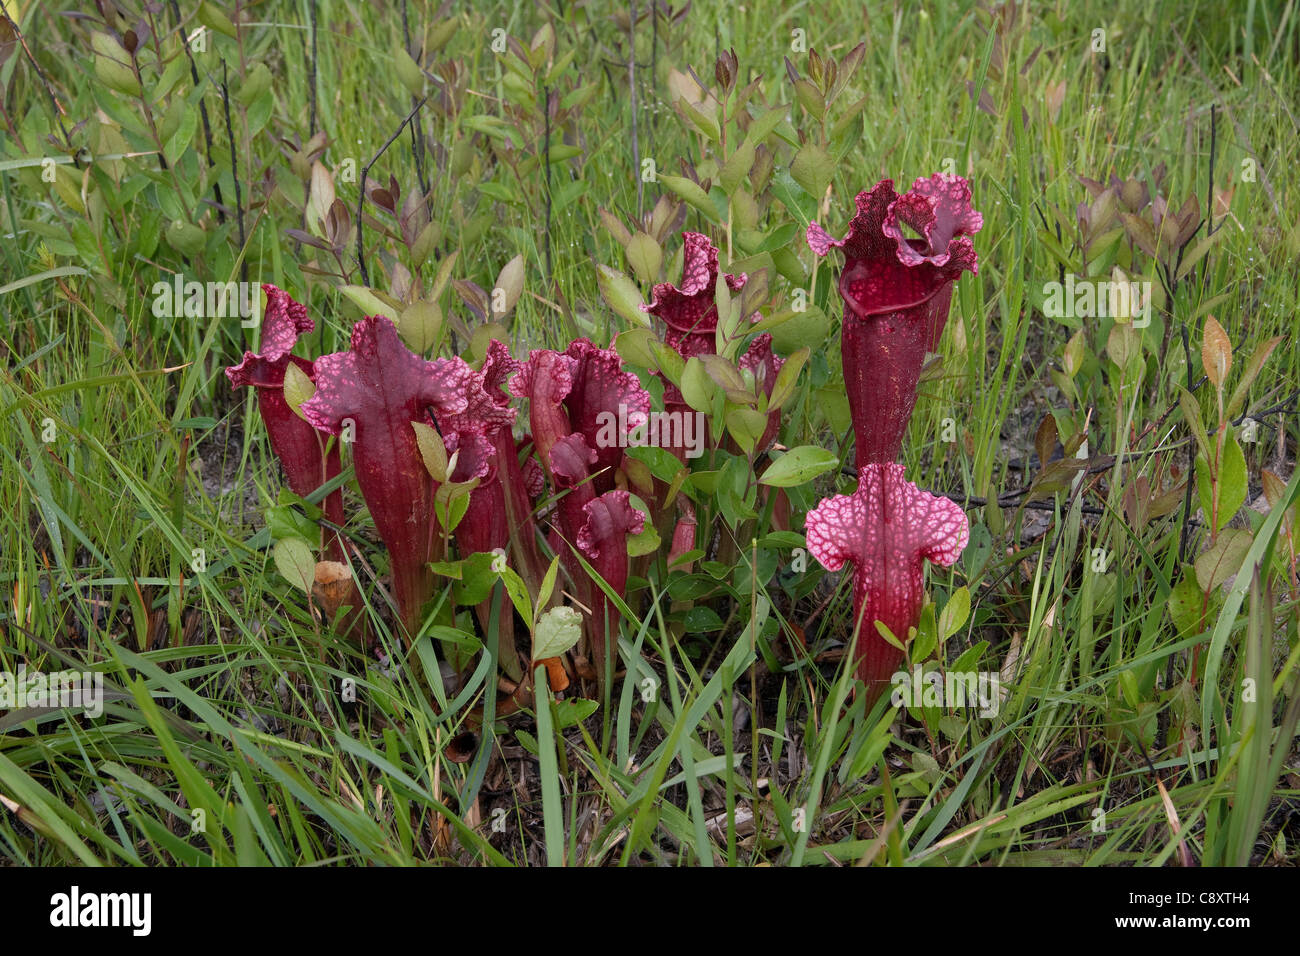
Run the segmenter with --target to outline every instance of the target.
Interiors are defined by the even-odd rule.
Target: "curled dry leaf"
[[[342,637],[364,644],[366,635],[365,610],[362,597],[349,567],[341,562],[331,561],[321,561],[316,564],[310,593],[313,601],[327,621],[334,622],[336,632]]]
[[[1226,332],[1214,316],[1210,315],[1206,317],[1202,346],[1202,358],[1205,374],[1213,386],[1217,389],[1221,388],[1231,367],[1232,358],[1230,341]]]
[[[453,737],[446,746],[444,753],[448,760],[454,763],[465,763],[472,759],[478,747],[478,735],[471,731],[467,731]]]

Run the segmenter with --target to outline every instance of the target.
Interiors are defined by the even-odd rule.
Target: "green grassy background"
[[[1259,547],[1235,554],[1231,590],[1213,589],[1193,627],[1182,628],[1167,606],[1211,536],[1182,506],[1145,523],[1130,520],[1124,492],[1185,467],[1192,434],[1177,391],[1201,380],[1203,326],[1212,313],[1235,348],[1229,391],[1259,343],[1283,335],[1239,411],[1259,413],[1258,441],[1244,443],[1248,506],[1260,497],[1262,468],[1296,487],[1297,138],[1300,14],[1291,3],[788,4],[695,2],[688,10],[651,5],[266,3],[216,8],[179,3],[184,32],[242,19],[234,36],[209,28],[191,79],[170,4],[139,50],[140,97],[97,76],[92,38],[105,25],[64,15],[79,4],[6,2],[24,41],[0,45],[0,314],[5,352],[0,381],[6,440],[0,448],[0,669],[95,667],[114,689],[103,720],[0,712],[0,858],[16,864],[311,863],[959,864],[1294,863],[1300,858],[1300,766],[1295,753],[1298,591],[1263,508],[1232,520]],[[682,641],[660,579],[645,585],[645,615],[624,623],[626,675],[592,719],[563,729],[564,707],[508,718],[457,754],[486,673],[457,698],[426,667],[381,671],[335,644],[271,562],[265,510],[277,501],[280,477],[253,405],[231,391],[221,370],[253,343],[236,321],[154,317],[151,286],[178,271],[201,281],[272,281],[306,303],[318,324],[307,353],[341,350],[357,310],[339,287],[361,283],[353,238],[338,254],[299,243],[311,180],[302,147],[316,133],[339,195],[355,219],[358,186],[339,171],[370,163],[427,91],[417,146],[403,129],[369,173],[409,197],[426,177],[431,230],[419,244],[401,241],[394,218],[368,206],[368,285],[398,295],[412,274],[427,290],[454,253],[448,278],[490,290],[507,261],[523,256],[526,288],[507,325],[516,353],[588,334],[603,345],[628,324],[601,300],[596,264],[632,271],[601,209],[628,226],[670,191],[637,175],[645,158],[672,176],[726,157],[674,109],[672,70],[712,83],[715,56],[731,48],[763,108],[792,104],[772,143],[774,171],[758,228],[770,236],[785,225],[793,265],[770,277],[773,312],[803,286],[831,320],[786,337],[814,351],[782,430],[785,445],[822,444],[846,458],[833,281],[801,242],[809,214],[842,231],[858,189],[951,168],[974,181],[980,275],[959,282],[941,358],[926,375],[903,458],[912,481],[969,502],[973,544],[956,568],[929,575],[936,606],[968,587],[970,618],[932,652],[935,662],[1001,673],[1009,694],[992,721],[967,712],[864,713],[840,659],[850,613],[847,588],[790,584],[787,553],[740,557],[720,629]],[[1074,238],[1084,178],[1149,178],[1162,163],[1171,207],[1221,194],[1215,239],[1169,297],[1149,260],[1119,238],[1087,268],[1155,281],[1158,306],[1131,362],[1115,363],[1110,321],[1044,317],[1042,284],[1086,267]],[[866,51],[824,125],[799,100],[783,59],[808,76],[808,54],[791,49],[795,29],[825,58]],[[1064,444],[1084,432],[1095,469],[1078,494],[1040,479],[1033,439],[1048,414]],[[803,141],[824,142],[833,161],[827,196],[791,187],[792,158]],[[548,23],[555,47],[526,81],[491,46],[497,29],[529,46]],[[728,218],[688,208],[684,227],[709,231],[735,261],[752,252]],[[452,284],[438,298],[457,350],[478,323]],[[1201,383],[1190,404],[1212,432],[1219,422],[1213,387]],[[768,645],[806,623],[807,650],[780,656]],[[538,105],[552,91],[563,114],[550,127]],[[339,699],[344,677],[358,681],[360,705]],[[664,275],[672,279],[677,238],[664,242]],[[424,73],[413,78],[399,50],[415,51]],[[145,15],[126,2],[119,34]],[[640,680],[653,674],[660,693],[643,702]],[[629,11],[638,12],[630,70]]]

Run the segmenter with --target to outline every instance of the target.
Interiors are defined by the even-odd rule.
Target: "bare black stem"
[[[39,79],[53,106],[56,120],[63,135],[64,146],[71,152],[72,146],[70,137],[63,120],[65,111],[54,91],[53,87],[29,47],[26,40],[17,23],[0,9],[0,16],[5,16],[9,23],[35,73]]]
[[[361,172],[356,219],[357,225],[357,259],[363,285],[369,286],[370,282],[365,262],[363,233],[364,229],[363,213],[368,173],[373,166],[413,120],[432,94],[432,92],[419,101],[380,148],[362,168]]]
[[[197,88],[200,81],[194,57],[184,34],[181,14],[177,0],[171,0],[170,7],[178,30],[181,34],[181,43],[188,60],[193,84]],[[199,99],[199,107],[209,169],[216,167],[212,157],[213,143],[205,97]],[[225,222],[225,215],[222,191],[219,181],[214,176],[213,193],[219,222]]]
[[[1186,466],[1187,484],[1184,505],[1185,522],[1180,535],[1178,554],[1180,567],[1185,560],[1188,538],[1188,524],[1191,518],[1192,510],[1192,489],[1194,477],[1194,455],[1192,446],[1189,440],[1187,451],[1187,462]],[[1190,390],[1191,382],[1191,360],[1189,338],[1186,324],[1182,323],[1180,333],[1185,356],[1187,382]]]
[[[1206,204],[1207,226],[1207,237],[1214,233],[1213,210],[1213,204],[1214,198],[1213,191],[1217,149],[1217,104],[1211,103],[1211,134],[1209,158],[1209,169],[1207,177],[1207,195]],[[1208,275],[1208,268],[1203,269],[1203,275]]]
[[[1258,419],[1277,413],[1284,414],[1300,407],[1300,390],[1296,390],[1284,400],[1269,407],[1239,416],[1230,422],[1233,426],[1242,424],[1247,418],[1256,420],[1257,424],[1267,428],[1274,427]],[[1185,557],[1187,527],[1197,527],[1201,524],[1190,517],[1190,492],[1192,477],[1191,451],[1195,438],[1190,436],[1164,446],[1164,451],[1186,446],[1189,450],[1188,477],[1189,482],[1186,505],[1187,518],[1184,523],[1179,551],[1180,564]],[[996,499],[998,506],[1017,506],[1021,499],[1035,490],[1033,483],[999,494]],[[931,491],[953,501],[975,507],[986,505],[989,499],[962,494],[939,491]],[[1114,456],[1104,456],[1082,471],[1086,475],[1101,474],[1113,470],[1115,463]],[[1024,507],[1036,510],[1054,510],[1056,506],[1053,502],[1032,500],[1021,503]],[[1122,457],[1125,462],[1150,456],[1152,451],[1132,451]],[[857,477],[857,469],[845,464],[839,472],[847,477]],[[1084,513],[1099,515],[1105,513],[1103,509],[1083,506]],[[1186,334],[1184,328],[1184,343],[1186,348]]]
[[[230,147],[230,153],[240,247],[241,281],[248,282],[248,262],[244,252],[247,245],[240,179],[238,174],[236,145],[231,118],[226,64],[223,59],[221,89],[224,111],[224,116]]]
[[[544,128],[543,159],[546,185],[545,194],[545,221],[544,246],[547,287],[549,290],[553,282],[551,236],[552,214],[552,193],[550,152],[549,148],[551,136],[551,103],[549,87],[543,86],[542,99],[544,119]]]
[[[650,148],[653,156],[655,152],[658,118],[657,99],[658,101],[657,86],[658,9],[659,0],[651,0],[652,45],[651,56],[651,88],[655,102],[652,104],[650,134]]]
[[[317,124],[317,62],[318,58],[317,47],[317,0],[310,0],[308,7],[310,27],[310,41],[311,45],[309,83],[310,106],[309,119],[309,135],[315,135]]]
[[[424,142],[422,132],[422,125],[417,110],[410,125],[411,141],[411,151],[422,196],[427,197],[430,187],[426,176],[424,162]],[[412,49],[409,26],[407,0],[402,1],[402,20],[404,45],[407,52],[422,70],[423,50],[417,51]],[[412,94],[411,102],[415,105],[416,97]]]
[[[633,168],[637,191],[637,218],[640,222],[643,209],[643,184],[640,169],[641,165],[639,151],[637,120],[636,56],[635,45],[635,36],[637,16],[636,0],[630,0],[629,47],[627,66],[629,81],[631,117],[631,144],[633,155]]]
[[[1185,562],[1192,509],[1192,489],[1194,478],[1194,461],[1193,450],[1189,442],[1187,454],[1187,482],[1184,500],[1184,522],[1180,531],[1178,551],[1178,562],[1180,569]],[[1162,707],[1158,715],[1155,747],[1158,752],[1164,748],[1167,736],[1169,718],[1167,709]],[[1191,360],[1189,339],[1186,323],[1181,324],[1181,338],[1184,351],[1187,381],[1190,391],[1191,381]],[[1176,655],[1171,653],[1168,658],[1164,678],[1164,689],[1168,690],[1173,685]]]

